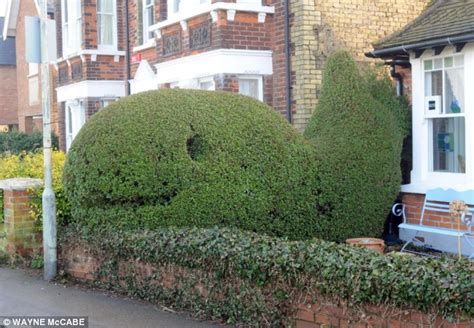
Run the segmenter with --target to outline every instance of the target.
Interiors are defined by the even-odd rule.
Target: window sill
[[[431,180],[429,181],[423,181],[409,184],[401,186],[401,192],[405,193],[426,194],[427,191],[435,188],[452,189],[459,191],[474,190],[474,184],[466,182],[464,183],[448,183],[441,181],[439,182],[435,182]],[[466,174],[460,174],[465,175]]]
[[[68,60],[75,57],[87,55],[104,56],[125,56],[125,51],[116,50],[98,49],[82,49],[75,52],[69,53],[60,58],[57,59],[55,63],[57,63]]]
[[[156,46],[156,41],[154,39],[150,39],[152,40],[149,40],[145,43],[139,46],[134,47],[132,50],[134,52],[138,52],[152,48]]]
[[[233,16],[237,12],[250,12],[262,14],[263,20],[266,14],[275,14],[275,6],[265,6],[257,4],[245,3],[232,3],[218,2],[216,3],[202,5],[195,9],[181,12],[174,14],[166,20],[150,26],[149,31],[156,33],[159,38],[160,34],[160,30],[171,25],[178,23],[181,23],[183,27],[187,21],[192,18],[198,16],[208,13],[212,14],[219,10],[224,10],[228,11],[228,19]],[[214,20],[217,15],[212,15]]]

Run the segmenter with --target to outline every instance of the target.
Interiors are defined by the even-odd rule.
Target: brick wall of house
[[[218,49],[273,50],[273,64],[274,74],[270,77],[264,77],[264,101],[283,114],[286,112],[285,83],[285,59],[284,46],[285,42],[284,27],[284,0],[266,0],[263,4],[275,6],[275,15],[267,15],[264,23],[258,23],[258,13],[237,12],[234,21],[228,21],[226,11],[221,10],[217,12],[217,21],[213,23],[209,13],[189,19],[187,30],[183,30],[179,22],[161,30],[161,37],[156,39],[156,46],[134,52],[141,55],[141,60],[147,60],[150,65]],[[138,13],[140,9],[137,0],[129,2],[130,40],[130,50],[140,45],[141,22]],[[190,37],[194,29],[201,28],[209,28],[210,38],[208,44],[191,48]],[[156,0],[155,5],[155,16],[162,20],[166,19],[166,2]],[[173,51],[165,50],[165,44],[173,38],[179,40],[179,47]],[[131,64],[131,73],[132,79],[138,69],[139,61]],[[217,77],[216,90],[231,82],[219,82]],[[238,92],[238,84],[233,83],[232,91]],[[228,86],[223,90],[230,90]],[[224,1],[228,3],[237,1]]]
[[[402,192],[401,197],[402,202],[406,205],[406,209],[407,223],[414,224],[419,224],[421,216],[422,207],[425,200],[425,194],[403,193]],[[450,229],[457,230],[458,224],[458,220],[451,218],[449,213],[436,212],[432,211],[426,211],[424,218],[424,225],[432,226],[439,228],[446,228]],[[461,230],[467,230],[467,226],[463,224],[460,224]]]
[[[364,1],[356,0],[312,0],[308,1],[290,0],[292,14],[294,18],[291,34],[294,55],[292,59],[292,66],[295,76],[293,88],[294,112],[294,126],[303,131],[317,103],[321,87],[322,76],[327,56],[337,49],[346,49],[352,52],[356,59],[363,62],[370,61],[363,54],[373,49],[370,44],[398,30],[417,17],[430,1],[426,0],[387,0],[383,1],[373,0]]]
[[[464,328],[473,327],[474,321],[461,321],[449,322],[433,314],[428,314],[408,308],[399,308],[392,306],[377,306],[368,304],[351,307],[347,305],[316,294],[308,295],[302,291],[294,290],[295,295],[300,295],[290,307],[288,321],[293,323],[292,327],[301,328],[340,327],[367,328],[375,327],[386,328],[422,328],[426,327],[449,328]],[[171,291],[182,287],[188,277],[204,277],[206,273],[171,264],[155,265],[140,261],[117,259],[118,273],[118,283],[114,280],[115,286],[122,287],[125,291],[128,282],[145,289],[148,284],[154,288],[161,288],[166,291]],[[59,253],[59,264],[71,277],[84,281],[94,281],[98,279],[106,283],[108,277],[97,277],[102,265],[101,260],[93,255],[94,251],[79,243],[71,243],[71,245],[63,245]],[[193,278],[195,297],[210,297],[217,294],[208,292],[205,284]],[[231,284],[231,278],[226,283]],[[267,295],[273,295],[270,291]]]
[[[15,66],[5,65],[0,65],[0,125],[14,125],[18,124],[17,107],[18,109],[17,82],[17,75]]]
[[[38,15],[34,1],[20,1],[20,6],[16,30],[17,69],[18,106],[18,116],[19,130],[25,132],[31,132],[36,129],[41,130],[42,126],[38,122],[39,117],[42,115],[41,104],[41,89],[40,85],[41,71],[39,68],[38,73],[35,77],[28,77],[29,73],[29,66],[25,58],[25,16],[36,16]],[[29,79],[33,79],[38,85],[38,90],[37,101],[30,103],[29,94]],[[38,117],[35,119],[32,117]]]
[[[87,80],[125,80],[125,56],[101,55],[83,55],[70,57],[69,61],[63,60],[59,61],[57,68],[57,86],[62,86]],[[84,49],[93,50],[97,50],[98,46],[97,37],[97,0],[84,0],[82,4],[82,18],[83,22],[82,37],[82,44]],[[119,51],[125,50],[125,4],[124,0],[117,0],[117,46]],[[56,0],[55,11],[57,30],[61,32],[61,4],[60,0]],[[62,54],[61,46],[62,40],[59,32],[58,34],[58,51],[60,58]]]
[[[69,56],[67,59],[62,57],[62,33],[61,0],[55,0],[55,15],[57,27],[58,57],[60,58],[54,70],[53,75],[55,87],[61,87],[85,81],[124,81],[126,78],[125,74],[126,70],[126,61],[125,56],[120,56],[112,54],[102,54],[98,48],[97,31],[97,0],[83,0],[81,8],[82,12],[82,49],[87,50],[99,50],[99,54],[86,54]],[[60,149],[65,150],[66,148],[65,103],[57,103],[56,94],[53,97],[53,128],[55,132],[59,137]],[[125,22],[125,0],[117,0],[116,8],[117,10],[117,51],[125,51],[126,47]],[[101,102],[99,98],[87,98],[81,100],[85,106],[86,116],[86,120],[99,110]]]

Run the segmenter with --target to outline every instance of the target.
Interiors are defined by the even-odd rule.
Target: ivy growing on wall
[[[311,295],[323,295],[351,306],[364,304],[389,305],[400,308],[416,309],[427,313],[440,314],[449,319],[461,316],[474,317],[474,281],[472,277],[473,267],[468,261],[440,260],[395,254],[381,255],[371,251],[319,240],[301,241],[291,241],[233,229],[163,229],[153,232],[136,232],[110,231],[99,236],[95,232],[69,226],[62,234],[63,243],[67,240],[68,248],[78,244],[86,244],[96,259],[100,259],[96,281],[108,282],[107,286],[148,300],[159,301],[181,308],[189,309],[205,317],[223,319],[231,323],[238,322],[256,326],[279,326],[283,323],[297,297],[303,293]],[[143,279],[139,279],[140,263],[144,263],[158,269]],[[167,287],[162,285],[164,275],[172,272],[176,284]],[[127,263],[125,276],[123,263]],[[178,268],[186,268],[186,273]]]

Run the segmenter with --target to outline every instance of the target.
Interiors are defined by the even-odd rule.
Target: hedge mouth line
[[[296,289],[313,290],[347,304],[355,306],[362,304],[389,305],[401,308],[414,309],[429,313],[438,314],[449,320],[464,318],[474,318],[474,296],[473,263],[463,260],[421,258],[395,254],[381,255],[371,251],[320,240],[300,241],[290,241],[286,239],[265,236],[236,229],[220,228],[205,229],[191,228],[164,228],[157,231],[110,231],[99,233],[95,231],[86,231],[79,227],[71,226],[62,228],[61,239],[65,246],[84,241],[106,262],[116,262],[120,259],[142,261],[153,264],[174,264],[193,269],[199,269],[211,272],[218,277],[235,277],[250,282],[257,288],[263,288],[277,282],[285,282],[287,291],[292,292]]]

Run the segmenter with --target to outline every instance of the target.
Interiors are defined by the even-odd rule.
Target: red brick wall
[[[296,328],[343,327],[357,327],[366,328],[375,327],[398,328],[418,328],[430,327],[449,328],[454,327],[463,328],[474,327],[474,321],[451,323],[435,315],[428,315],[419,311],[398,308],[391,306],[383,306],[365,305],[354,308],[319,295],[308,295],[295,291],[302,296],[298,297],[299,302],[291,305],[293,314],[287,319],[295,324]],[[127,277],[127,272],[133,272],[133,280],[145,289],[146,284],[153,286],[159,286],[165,289],[173,289],[180,285],[180,280],[187,275],[197,273],[190,269],[173,265],[156,266],[139,261],[118,260],[118,275],[119,281],[124,283]],[[87,281],[96,281],[101,264],[100,260],[92,255],[92,251],[84,245],[74,243],[69,247],[65,244],[59,253],[59,263],[64,270],[74,278]],[[193,290],[201,297],[208,297],[209,293],[199,281]],[[160,277],[155,279],[150,281],[150,277]]]
[[[414,224],[419,224],[421,216],[422,209],[425,198],[425,194],[402,193],[401,195],[402,201],[406,206],[407,223]],[[430,211],[426,211],[423,222],[425,225],[442,228],[457,229],[458,221],[451,218],[449,213],[436,212]],[[467,226],[461,224],[461,230],[467,230]]]
[[[405,310],[389,306],[379,306],[369,305],[363,306],[357,309],[347,307],[346,305],[336,303],[324,298],[319,298],[318,303],[307,305],[299,304],[295,318],[296,328],[342,327],[365,328],[379,327],[388,328],[422,328],[427,327],[446,328],[450,327],[464,328],[473,327],[474,322],[456,322],[452,323],[435,316],[426,314],[422,312],[413,310]]]
[[[17,112],[18,108],[17,87],[17,78],[16,67],[14,66],[0,65],[0,125],[7,125],[18,124],[18,119]]]
[[[30,193],[25,190],[4,190],[3,198],[4,206],[4,221],[6,237],[6,250],[8,253],[23,256],[28,256],[39,250],[41,243],[41,234],[37,233],[35,225],[35,222],[30,213],[31,210],[29,206],[30,198]]]

